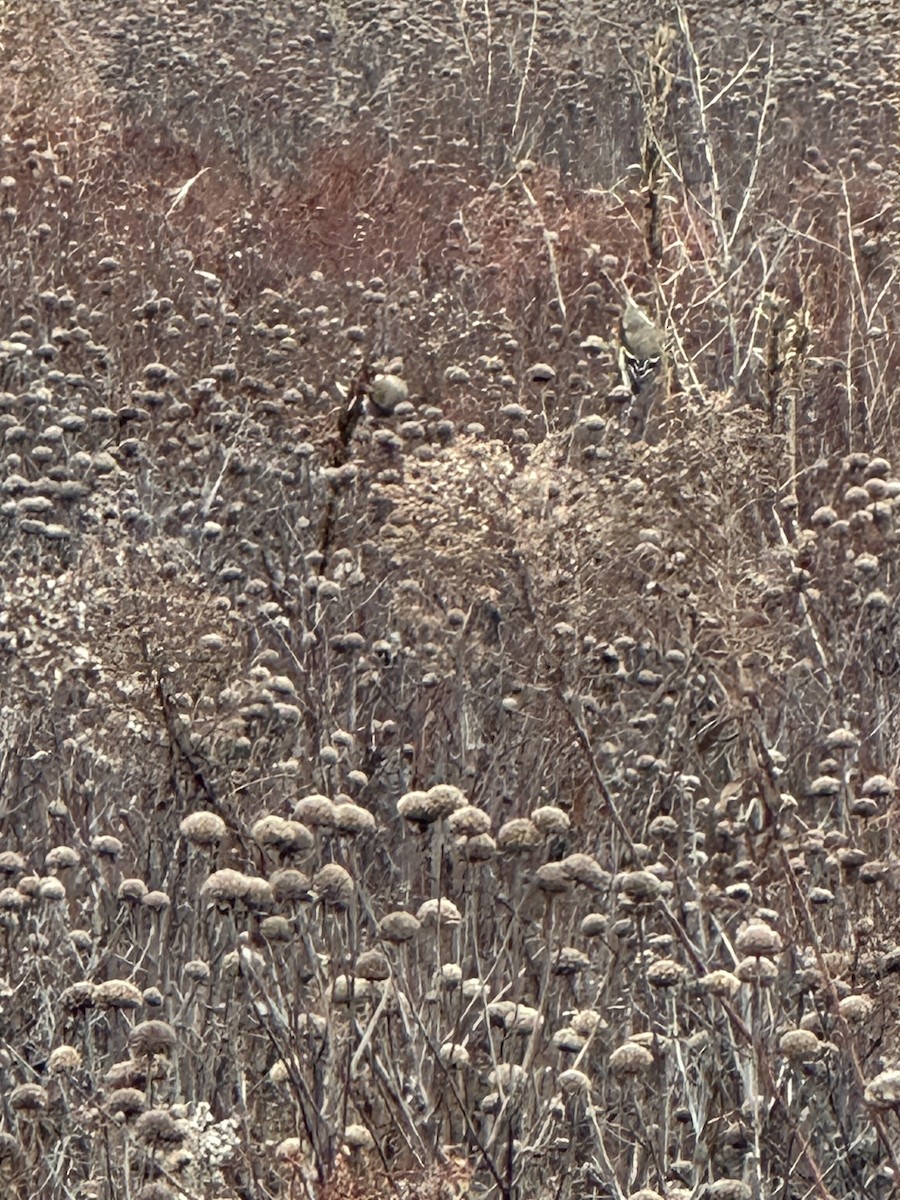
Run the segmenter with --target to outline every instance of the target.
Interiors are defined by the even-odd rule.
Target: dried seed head
[[[355,970],[358,977],[372,981],[380,981],[388,979],[391,973],[390,966],[387,958],[383,952],[377,949],[370,949],[360,954],[357,960]]]
[[[782,940],[778,932],[763,922],[751,922],[740,930],[735,940],[735,948],[742,955],[754,957],[770,957],[780,952],[783,947]]]
[[[168,1023],[157,1020],[150,1020],[138,1024],[134,1027],[129,1035],[128,1044],[132,1053],[137,1056],[147,1056],[161,1054],[167,1054],[176,1046],[176,1037],[174,1029]]]
[[[423,928],[433,928],[439,925],[443,927],[458,925],[461,921],[461,915],[456,905],[445,897],[426,900],[420,907],[416,915],[417,919]]]
[[[358,1124],[351,1124],[346,1127],[344,1133],[344,1144],[352,1150],[359,1151],[365,1151],[373,1149],[375,1145],[374,1137],[365,1126]]]
[[[590,968],[590,960],[587,954],[575,947],[565,946],[560,948],[552,966],[553,974],[559,976],[570,976]]]
[[[535,873],[535,879],[538,886],[541,890],[550,894],[560,894],[570,891],[573,885],[572,878],[562,862],[550,862],[539,867]]]
[[[735,968],[735,974],[740,981],[746,983],[756,982],[765,985],[774,981],[778,974],[778,968],[770,958],[757,956],[742,959]]]
[[[679,832],[680,826],[672,815],[660,814],[649,823],[648,832],[653,839],[665,839],[673,837]]]
[[[59,997],[61,1006],[65,1012],[72,1013],[83,1011],[93,1007],[96,989],[96,985],[90,981],[79,981],[63,990]]]
[[[552,1045],[558,1050],[571,1053],[579,1053],[587,1043],[587,1037],[579,1033],[570,1026],[564,1026],[555,1032],[551,1039]]]
[[[141,1090],[131,1087],[123,1087],[112,1090],[106,1101],[106,1107],[111,1114],[121,1113],[126,1118],[135,1116],[145,1111],[147,1106],[147,1102],[144,1094]]]
[[[267,942],[289,943],[293,941],[294,935],[294,927],[286,917],[279,915],[271,915],[266,917],[260,922],[259,929],[260,936]]]
[[[355,885],[352,877],[346,869],[335,863],[330,863],[319,869],[312,878],[312,890],[323,903],[339,909],[347,909],[354,899]]]
[[[156,1147],[180,1145],[187,1137],[187,1130],[184,1123],[175,1119],[167,1109],[151,1109],[139,1116],[135,1124],[135,1134],[144,1144]]]
[[[276,1147],[275,1152],[276,1158],[282,1162],[298,1164],[302,1162],[303,1158],[303,1145],[300,1138],[294,1137],[289,1137],[280,1142]]]
[[[51,1052],[48,1061],[48,1068],[52,1074],[65,1074],[79,1069],[82,1063],[82,1057],[80,1052],[76,1047],[69,1045],[60,1045]]]
[[[615,1049],[611,1054],[609,1060],[609,1065],[616,1073],[625,1074],[638,1074],[648,1069],[654,1062],[652,1051],[632,1041],[627,1041]]]
[[[97,1007],[127,1010],[132,1010],[141,1007],[143,1000],[141,991],[133,984],[124,980],[110,980],[97,985],[93,992],[93,1002]]]
[[[337,832],[353,836],[375,831],[377,825],[373,814],[361,806],[351,802],[343,802],[335,805],[333,812],[333,827]]]
[[[705,1196],[710,1200],[751,1200],[753,1193],[749,1185],[740,1180],[732,1179],[721,1179],[707,1185]]]
[[[683,980],[686,974],[686,968],[681,964],[670,958],[663,958],[650,964],[647,970],[647,980],[653,986],[665,988],[676,986]]]
[[[529,818],[515,818],[504,823],[500,828],[497,835],[497,845],[500,850],[510,852],[527,850],[541,843],[542,836],[536,825]]]
[[[428,792],[418,791],[412,791],[401,796],[397,803],[397,812],[399,816],[413,824],[423,827],[433,823],[446,815],[440,802],[431,798]]]
[[[117,890],[117,897],[120,902],[127,903],[139,903],[147,893],[148,889],[146,883],[142,880],[135,878],[122,879]]]
[[[568,833],[571,823],[569,815],[562,809],[554,805],[546,805],[536,808],[530,815],[530,819],[542,835],[547,836]]]
[[[378,924],[378,932],[382,940],[395,944],[401,944],[414,938],[421,928],[421,921],[413,914],[402,910],[398,910],[389,913],[382,917]]]
[[[453,811],[447,818],[447,829],[453,836],[472,837],[489,832],[491,827],[491,820],[488,814],[476,806],[467,804]]]
[[[203,983],[209,980],[211,973],[209,965],[204,960],[190,960],[185,963],[183,973],[185,978],[190,981]]]
[[[301,798],[294,806],[293,815],[296,820],[309,827],[332,828],[334,821],[334,804],[329,798],[321,794],[315,794]]]
[[[4,851],[0,853],[0,876],[16,877],[25,873],[28,868],[24,858],[18,853],[14,851]]]
[[[310,886],[310,880],[305,874],[293,868],[284,868],[271,873],[270,882],[275,900],[279,903],[291,903],[311,900],[309,892]]]
[[[32,1083],[25,1083],[13,1089],[9,1097],[10,1108],[14,1111],[21,1114],[36,1114],[47,1110],[48,1098],[46,1090],[40,1085]]]
[[[878,1109],[887,1109],[900,1107],[900,1069],[889,1069],[879,1074],[866,1085],[864,1092],[865,1102],[872,1107]]]
[[[741,981],[731,972],[719,969],[699,978],[698,985],[700,990],[706,994],[724,998],[731,998],[736,995],[741,986]]]
[[[596,913],[589,913],[582,920],[580,924],[580,931],[583,936],[588,937],[594,937],[601,936],[606,932],[609,923],[607,918],[604,914]]]
[[[445,1067],[458,1069],[467,1066],[470,1061],[470,1056],[466,1047],[460,1044],[451,1042],[444,1042],[439,1049],[439,1057],[441,1062]]]
[[[895,788],[893,781],[883,775],[875,775],[868,778],[863,785],[861,792],[862,796],[883,800],[890,798],[894,794]]]
[[[300,852],[310,849],[314,844],[314,838],[307,826],[295,820],[287,820],[271,813],[256,821],[251,830],[251,837],[260,847],[270,847],[286,852]]]
[[[188,815],[180,822],[180,833],[190,844],[201,847],[207,847],[215,845],[222,840],[226,832],[226,826],[224,820],[217,814],[206,811],[199,811]]]
[[[465,838],[462,850],[464,858],[470,862],[487,862],[495,856],[497,848],[494,838],[488,832]]]
[[[66,896],[65,887],[58,878],[52,876],[41,879],[38,888],[38,897],[43,900],[58,902],[64,900]]]
[[[160,913],[170,906],[170,898],[165,892],[157,890],[146,892],[141,901],[141,905],[156,913]]]
[[[807,1061],[818,1056],[822,1048],[822,1044],[816,1034],[810,1030],[800,1028],[786,1031],[779,1039],[779,1050],[786,1057],[792,1060]]]
[[[109,859],[115,861],[121,855],[123,848],[122,842],[117,838],[111,835],[99,835],[92,838],[90,845],[92,851],[100,857]]]
[[[59,870],[72,869],[80,864],[80,857],[77,851],[68,846],[57,846],[48,852],[45,859],[45,870]]]
[[[852,1024],[858,1024],[864,1022],[871,1016],[875,1006],[874,1002],[869,996],[858,994],[852,994],[841,999],[838,1004],[838,1011],[845,1020]]]
[[[591,1082],[589,1077],[583,1072],[577,1069],[569,1069],[560,1073],[557,1078],[557,1083],[562,1093],[568,1095],[582,1094],[587,1095],[591,1089]]]
[[[635,901],[651,901],[655,899],[661,894],[663,889],[660,881],[651,871],[637,870],[616,875],[616,886],[618,891]]]
[[[211,874],[201,887],[201,895],[210,901],[218,903],[229,904],[244,900],[247,895],[250,877],[231,868],[224,868]]]

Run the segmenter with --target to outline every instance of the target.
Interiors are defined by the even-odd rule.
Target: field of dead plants
[[[25,1200],[885,1200],[900,1188],[900,798],[900,267],[898,9],[880,2],[609,0],[23,0],[0,9],[0,1195]],[[620,369],[618,317],[635,296],[664,344],[648,413]]]

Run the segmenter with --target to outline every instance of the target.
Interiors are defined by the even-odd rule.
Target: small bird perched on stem
[[[620,320],[620,346],[619,363],[623,379],[634,395],[638,395],[647,384],[661,374],[664,355],[664,339],[661,331],[647,314],[628,295],[625,308]]]

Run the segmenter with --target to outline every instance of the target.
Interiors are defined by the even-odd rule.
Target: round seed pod
[[[546,805],[536,808],[530,815],[530,819],[543,836],[547,836],[563,834],[569,831],[571,824],[570,816],[562,809],[554,805]]]
[[[35,1115],[45,1111],[48,1104],[48,1097],[45,1088],[38,1084],[32,1083],[24,1083],[13,1089],[9,1096],[10,1108],[19,1115]]]
[[[782,940],[778,932],[763,922],[751,922],[740,930],[735,940],[735,948],[742,955],[754,957],[769,957],[780,952],[783,947]]]
[[[782,1034],[779,1040],[779,1050],[787,1058],[798,1061],[807,1061],[818,1056],[822,1048],[822,1043],[815,1033],[806,1029],[791,1029]]]
[[[453,811],[447,818],[447,828],[450,833],[456,836],[472,837],[489,832],[491,827],[491,820],[488,814],[475,806],[467,804]]]
[[[399,910],[388,913],[382,917],[378,924],[378,932],[382,940],[395,944],[400,944],[412,940],[417,934],[421,927],[421,922],[414,914],[405,911]]]
[[[275,900],[279,903],[287,903],[302,902],[310,900],[310,880],[304,873],[293,868],[283,868],[273,872],[270,878],[270,882]]]
[[[298,800],[294,806],[293,813],[294,819],[309,827],[332,828],[334,820],[334,803],[327,797],[320,794],[314,794]]]
[[[515,818],[508,821],[501,826],[497,835],[497,846],[502,851],[512,852],[527,850],[541,843],[542,837],[538,829],[529,818]]]
[[[132,1053],[137,1056],[148,1056],[160,1054],[167,1054],[176,1046],[176,1037],[174,1029],[168,1023],[157,1020],[150,1020],[138,1024],[134,1027],[129,1035],[128,1044]]]
[[[340,909],[347,909],[353,901],[355,891],[355,884],[352,877],[346,869],[334,862],[320,868],[312,878],[312,891],[322,903]]]
[[[900,1107],[900,1070],[890,1069],[879,1074],[866,1085],[864,1092],[865,1102],[872,1107],[878,1109],[888,1109]]]
[[[376,821],[374,815],[361,806],[351,802],[345,802],[334,805],[333,826],[337,832],[349,835],[357,835],[372,832],[376,829]]]
[[[218,844],[226,834],[226,826],[224,820],[217,814],[206,811],[199,811],[188,815],[180,823],[180,834],[192,845],[204,848]]]
[[[141,1007],[143,1003],[142,992],[133,984],[124,980],[109,980],[95,986],[92,997],[94,1005],[99,1008],[111,1008],[125,1010],[133,1010]]]
[[[613,1071],[619,1074],[632,1075],[642,1073],[653,1065],[654,1059],[651,1051],[635,1042],[627,1041],[615,1049],[609,1057],[609,1064]]]
[[[445,927],[458,925],[461,921],[461,915],[456,905],[445,897],[429,899],[421,905],[416,916],[422,927],[427,928],[434,928],[440,925]]]

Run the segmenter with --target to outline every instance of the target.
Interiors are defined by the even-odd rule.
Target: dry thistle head
[[[372,981],[382,981],[388,979],[391,973],[390,965],[386,956],[383,952],[377,949],[370,949],[363,952],[358,956],[355,968],[355,972],[358,977]]]
[[[673,987],[681,983],[687,973],[685,966],[670,958],[664,958],[651,963],[647,970],[647,980],[652,986],[664,988]]]
[[[900,1069],[889,1069],[880,1073],[867,1084],[864,1091],[865,1102],[870,1106],[876,1109],[888,1109],[900,1107]]]
[[[51,1052],[48,1061],[48,1068],[51,1074],[67,1074],[79,1069],[83,1063],[81,1053],[76,1047],[69,1045],[60,1045]]]
[[[454,903],[445,897],[428,899],[420,907],[416,915],[417,920],[423,928],[434,928],[438,926],[454,926],[459,924],[462,918],[458,908]]]
[[[336,831],[347,835],[354,836],[375,831],[377,824],[373,814],[361,806],[351,802],[345,801],[335,805],[333,812],[333,826]]]
[[[788,1030],[783,1033],[779,1040],[779,1049],[782,1054],[789,1059],[797,1061],[807,1061],[816,1057],[821,1053],[822,1043],[816,1034],[808,1029],[799,1028]]]
[[[530,815],[530,819],[543,836],[547,836],[563,834],[569,831],[571,824],[569,815],[562,809],[554,805],[546,805],[536,808]]]
[[[389,943],[400,944],[407,942],[413,939],[421,929],[421,921],[413,914],[402,910],[398,910],[385,914],[378,923],[378,933],[381,939]]]
[[[276,903],[290,903],[307,901],[311,900],[310,891],[310,880],[304,873],[293,868],[284,868],[271,873],[270,882]]]
[[[563,1095],[589,1095],[591,1088],[591,1080],[583,1071],[573,1068],[561,1072],[557,1077],[557,1083]]]
[[[352,1124],[345,1127],[343,1142],[352,1151],[365,1151],[373,1149],[375,1145],[374,1138],[368,1129],[360,1124]]]
[[[127,1119],[135,1116],[145,1111],[147,1107],[147,1102],[144,1092],[134,1087],[123,1087],[112,1090],[107,1098],[105,1106],[112,1115],[120,1114]]]
[[[329,863],[319,869],[312,878],[312,891],[322,903],[341,909],[347,909],[354,899],[355,885],[352,877],[346,869],[335,863]]]
[[[719,969],[709,973],[701,977],[698,981],[699,989],[706,994],[729,999],[735,996],[741,987],[741,980],[731,972]]]
[[[550,862],[540,866],[535,873],[535,881],[541,890],[550,894],[560,894],[570,891],[573,886],[573,880],[562,862]]]
[[[754,957],[771,957],[782,950],[783,944],[780,935],[766,923],[759,921],[754,921],[743,927],[739,932],[735,940],[735,949],[742,955]]]
[[[634,1075],[644,1072],[653,1065],[654,1059],[652,1052],[645,1047],[633,1041],[627,1041],[615,1049],[609,1057],[609,1065],[616,1074]]]
[[[93,1003],[100,1008],[110,1008],[124,1010],[133,1010],[142,1006],[143,998],[141,991],[133,984],[124,980],[109,980],[95,986],[93,993]]]
[[[129,1049],[135,1056],[146,1056],[167,1054],[176,1046],[176,1036],[173,1027],[167,1023],[159,1020],[150,1020],[140,1023],[133,1028],[128,1038]]]
[[[491,820],[489,815],[481,809],[471,804],[466,804],[449,814],[447,821],[447,829],[453,836],[472,837],[489,832],[491,827]]]
[[[218,814],[206,811],[198,811],[186,816],[180,823],[180,833],[189,843],[195,846],[205,848],[217,845],[226,834],[226,826],[224,821]]]
[[[135,1134],[139,1140],[148,1146],[157,1148],[168,1147],[181,1144],[187,1138],[187,1130],[184,1123],[175,1119],[167,1109],[158,1108],[148,1110],[139,1116],[135,1124]]]
[[[57,846],[48,851],[45,860],[45,870],[66,870],[76,868],[80,863],[80,856],[76,850],[68,846]]]
[[[497,846],[501,851],[512,852],[528,850],[540,844],[542,840],[542,836],[536,825],[528,818],[514,818],[504,823],[500,828],[497,835]]]
[[[117,890],[117,897],[120,902],[127,903],[140,903],[149,890],[146,884],[143,880],[135,878],[126,878],[121,881]]]
[[[288,820],[270,813],[256,821],[251,830],[251,837],[259,847],[269,847],[285,852],[300,852],[310,849],[314,844],[314,839],[307,826],[295,820]]]
[[[615,880],[617,891],[626,896],[632,901],[649,902],[660,896],[663,890],[661,882],[652,872],[644,870],[635,870],[617,875]]]
[[[48,1104],[48,1098],[46,1090],[41,1085],[33,1083],[26,1083],[18,1086],[11,1091],[9,1098],[10,1108],[19,1115],[28,1116],[35,1116],[45,1111]]]
[[[201,896],[210,901],[220,904],[233,904],[246,899],[250,881],[250,877],[231,868],[224,868],[211,874],[201,887]]]
[[[295,803],[293,811],[294,819],[309,827],[331,828],[334,823],[334,804],[329,798],[321,794],[315,794],[301,798]]]
[[[749,1185],[740,1180],[734,1179],[720,1179],[707,1185],[705,1194],[708,1200],[751,1200],[753,1193]]]

